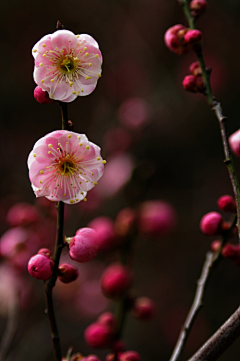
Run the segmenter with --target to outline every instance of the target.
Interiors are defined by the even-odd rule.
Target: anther
[[[99,160],[102,158],[98,157],[95,159]]]
[[[83,198],[83,201],[86,202],[88,200],[85,198]]]
[[[48,55],[44,54],[43,53],[43,57],[46,57]]]
[[[71,138],[71,134],[68,134],[68,138]]]
[[[54,79],[51,79],[51,82],[54,82]]]
[[[34,152],[33,157],[36,157],[36,153],[35,154]]]
[[[92,184],[96,185],[99,183],[95,182]]]
[[[86,58],[89,54],[88,51],[87,53],[85,53]]]
[[[97,54],[94,56],[97,58],[100,56]]]
[[[46,47],[46,44],[41,45],[44,47]]]
[[[87,47],[84,47],[83,50],[86,51],[87,49]]]
[[[40,174],[43,174],[44,173],[42,169],[40,172]]]
[[[41,83],[44,83],[44,79],[43,80],[42,78]]]
[[[48,147],[51,148],[52,148],[52,144],[48,144]]]
[[[43,63],[38,64],[41,66],[43,66]]]
[[[106,164],[106,160],[103,160],[102,163],[105,164]]]
[[[91,147],[88,145],[87,144],[86,149],[89,149]]]

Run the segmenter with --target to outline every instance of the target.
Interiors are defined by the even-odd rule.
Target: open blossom
[[[92,93],[96,86],[98,79],[101,75],[102,56],[97,42],[89,35],[84,34],[76,35],[70,31],[66,30],[58,30],[52,34],[46,35],[35,44],[33,48],[32,53],[35,59],[34,78],[35,82],[45,91],[49,92],[49,97],[53,99],[68,102],[75,100],[77,96],[83,96]]]
[[[29,177],[34,191],[37,197],[44,196],[50,200],[55,201],[62,201],[68,204],[78,203],[82,200],[86,200],[86,193],[95,186],[102,175],[106,161],[102,160],[99,147],[93,143],[88,141],[86,135],[64,130],[57,130],[39,139],[35,144],[28,158]]]

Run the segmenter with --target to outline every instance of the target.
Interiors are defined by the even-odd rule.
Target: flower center
[[[76,169],[75,169],[73,164],[71,162],[67,161],[63,162],[60,166],[60,170],[62,175],[65,176],[69,175],[69,174],[73,175],[75,173]]]
[[[69,73],[73,71],[75,67],[74,64],[75,66],[73,59],[68,57],[66,58],[64,58],[60,64],[60,66],[61,70],[62,70],[67,73]]]

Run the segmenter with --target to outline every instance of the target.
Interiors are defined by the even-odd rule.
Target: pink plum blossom
[[[55,201],[62,201],[68,204],[78,203],[82,200],[86,200],[86,193],[95,186],[103,173],[105,163],[100,155],[100,148],[93,143],[88,141],[86,135],[63,130],[57,130],[39,139],[35,144],[28,158],[29,177],[36,197],[44,196],[50,200]]]
[[[46,35],[35,44],[32,51],[33,56],[35,59],[34,80],[43,90],[48,92],[51,99],[58,100],[65,102],[70,102],[74,100],[79,96],[83,96],[92,93],[96,86],[98,79],[101,75],[102,56],[97,42],[89,35],[84,34],[76,35],[70,31],[66,30],[58,30],[52,34]]]

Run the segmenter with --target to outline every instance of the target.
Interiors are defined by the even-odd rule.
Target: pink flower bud
[[[232,134],[229,138],[229,144],[232,151],[236,156],[240,157],[240,129],[238,130]]]
[[[51,260],[47,257],[41,254],[37,254],[30,258],[30,259],[28,263],[28,271],[32,277],[42,280],[47,280],[52,275],[54,264],[52,260]]]
[[[211,245],[211,249],[213,253],[218,252],[219,248],[220,250],[221,244],[222,242],[220,240],[216,240],[212,242]]]
[[[179,24],[172,27],[167,30],[164,36],[164,39],[165,43],[169,50],[179,55],[190,50],[189,44],[187,44],[184,38],[184,37],[188,30],[185,26]]]
[[[235,245],[230,243],[228,243],[223,247],[221,252],[223,257],[232,260],[236,265],[240,266],[240,244]]]
[[[95,355],[89,355],[86,359],[86,361],[100,361],[100,359]]]
[[[191,46],[200,43],[202,40],[202,35],[201,31],[197,30],[198,29],[194,29],[192,30],[188,30],[184,37],[185,42]]]
[[[199,92],[198,91],[197,86],[197,77],[193,75],[189,75],[185,76],[185,77],[182,83],[182,84],[185,90],[195,93]]]
[[[94,219],[87,226],[95,230],[97,234],[97,243],[100,251],[107,251],[113,249],[116,244],[116,238],[115,234],[113,221],[108,217],[101,216]]]
[[[49,249],[45,248],[42,248],[38,250],[38,254],[44,255],[45,256],[52,260],[53,260],[52,257],[51,251]]]
[[[130,208],[124,208],[118,213],[115,222],[115,227],[116,231],[119,236],[125,236],[131,232],[134,227],[136,219],[136,212],[134,209]]]
[[[131,351],[127,351],[121,354],[119,358],[119,361],[140,361],[140,356],[136,351],[130,350]]]
[[[113,263],[105,270],[101,278],[101,285],[103,293],[108,297],[113,298],[120,296],[126,292],[129,288],[132,282],[132,278],[130,272],[126,267],[119,263]]]
[[[204,82],[202,76],[188,75],[186,75],[182,83],[183,86],[185,90],[195,93],[200,92],[198,93],[202,93],[205,91],[205,87]]]
[[[194,62],[190,65],[189,69],[192,75],[197,76],[202,76],[202,71],[200,65],[198,61]]]
[[[108,346],[110,341],[110,334],[108,329],[106,326],[99,323],[91,323],[85,330],[84,335],[85,341],[90,347],[97,348],[104,348]]]
[[[78,262],[85,263],[90,261],[94,259],[98,252],[98,248],[97,235],[96,231],[90,228],[82,228],[77,231],[77,232],[75,236],[71,239],[69,246],[69,254],[72,259]]]
[[[114,333],[116,326],[116,318],[112,312],[104,312],[98,317],[97,322],[107,327],[110,333]]]
[[[209,212],[202,217],[200,224],[200,228],[203,233],[207,235],[212,236],[217,235],[221,233],[223,220],[222,216],[218,213],[216,212]]]
[[[58,278],[61,282],[66,283],[70,283],[78,278],[79,274],[79,273],[78,269],[74,266],[70,264],[66,263],[64,263],[60,265],[58,269]]]
[[[48,92],[47,91],[43,91],[38,85],[34,90],[34,97],[39,103],[44,104],[48,104],[53,102],[54,100],[49,98]]]
[[[138,319],[145,320],[149,320],[155,317],[156,312],[156,308],[154,303],[150,298],[144,297],[140,297],[136,299],[135,302],[134,306],[132,310],[134,316]]]
[[[234,198],[232,196],[228,195],[223,195],[218,199],[217,204],[220,210],[227,212],[234,213],[236,212],[236,202]]]
[[[8,212],[7,217],[7,222],[12,226],[25,226],[29,224],[33,223],[39,220],[39,214],[36,207],[27,203],[17,203],[12,206]]]
[[[142,204],[140,208],[139,219],[139,230],[144,233],[148,235],[159,236],[163,236],[171,232],[175,226],[177,217],[175,211],[172,206],[168,203],[164,201],[156,200],[151,201],[147,201]]]
[[[191,15],[194,17],[197,17],[201,15],[206,11],[207,5],[207,1],[205,0],[192,0],[189,5],[191,11]]]

